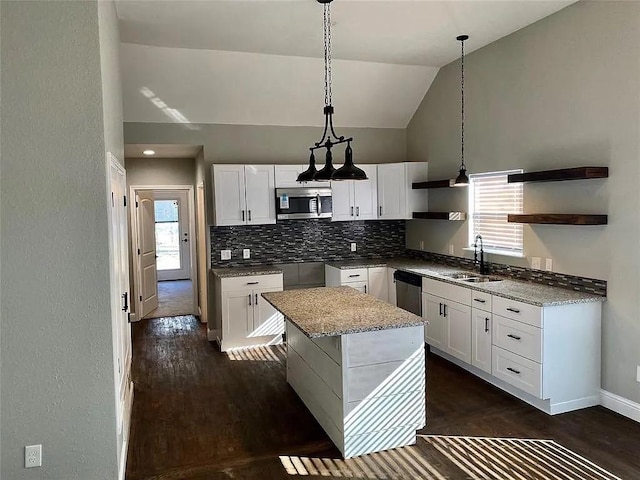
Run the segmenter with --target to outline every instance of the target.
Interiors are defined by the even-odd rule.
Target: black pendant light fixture
[[[466,169],[464,161],[464,42],[470,37],[467,35],[459,35],[456,39],[461,42],[461,163],[459,173],[454,183],[454,187],[465,187],[469,185],[469,179],[466,173]]]
[[[323,134],[321,139],[310,147],[309,168],[298,176],[297,181],[301,182],[315,180],[367,180],[366,173],[353,164],[353,154],[351,146],[352,137],[346,138],[335,133],[333,122],[332,90],[331,85],[332,76],[331,65],[331,29],[330,6],[331,0],[316,0],[323,5],[324,13],[323,24],[324,58],[325,104],[323,112],[325,117]],[[343,166],[336,170],[333,165],[331,147],[343,143],[348,143],[345,152],[345,162]],[[320,171],[316,170],[315,163],[314,150],[326,148],[325,165]]]

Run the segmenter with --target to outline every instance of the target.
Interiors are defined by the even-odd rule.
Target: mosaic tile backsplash
[[[546,285],[584,292],[590,293],[601,296],[606,296],[607,292],[607,282],[603,280],[574,276],[562,273],[543,271],[497,263],[489,263],[490,272],[494,274],[508,276],[516,280],[528,281]],[[474,269],[473,259],[465,258],[414,250],[407,249],[405,255],[410,258],[421,259],[467,270]]]
[[[210,227],[211,251],[211,266],[215,268],[220,267],[232,267],[310,261],[321,261],[391,257],[405,254],[405,220],[383,221],[374,221],[334,222],[322,219],[310,219],[308,220],[287,220],[268,225]],[[220,261],[220,252],[223,248],[232,250],[232,260]],[[251,250],[251,259],[242,259],[242,251],[245,247]],[[357,252],[350,252],[350,242],[356,242]]]

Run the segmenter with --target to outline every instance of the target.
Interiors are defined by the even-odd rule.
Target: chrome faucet
[[[477,234],[474,240],[474,265],[478,265],[478,251],[477,253],[478,240],[480,243],[480,253],[479,270],[481,275],[485,275],[489,273],[488,265],[485,264],[484,260],[483,241],[481,235]]]

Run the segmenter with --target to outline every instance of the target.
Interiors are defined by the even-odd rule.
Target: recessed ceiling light
[[[152,156],[150,155],[155,155],[156,152],[154,150],[148,149],[146,150],[144,150],[143,153],[145,155]]]

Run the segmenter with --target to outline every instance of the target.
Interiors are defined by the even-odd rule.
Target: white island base
[[[413,444],[416,442],[416,430],[423,428],[426,422],[424,329],[421,325],[313,338],[308,337],[287,320],[287,380],[345,458],[366,454]]]

